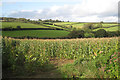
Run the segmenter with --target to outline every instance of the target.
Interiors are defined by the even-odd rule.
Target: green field
[[[49,28],[41,25],[29,23],[25,23],[17,22],[2,22],[2,28],[9,28],[7,27],[17,28],[17,26],[21,26],[21,28]]]
[[[60,25],[69,25],[77,23],[78,22],[58,22],[53,24]]]
[[[73,24],[72,27],[74,27],[78,29],[83,28],[84,24],[85,23],[81,23],[77,24]]]
[[[89,23],[85,23],[73,22],[60,22],[58,23],[54,23],[54,24],[62,26],[68,27],[72,26],[74,28],[79,29],[83,28],[84,25]],[[114,24],[116,23],[112,24],[104,23],[101,25],[104,27],[117,26],[119,24]],[[95,28],[96,26],[97,28],[98,23],[93,23]]]
[[[70,28],[72,25],[72,28],[80,29],[85,25],[83,24],[87,24],[88,23],[84,23],[74,22],[61,22],[57,23],[53,23],[60,26],[64,26]]]
[[[67,30],[68,31],[53,30],[30,30],[14,31],[4,31],[2,32],[2,36],[17,37],[29,36],[30,37],[37,37],[41,38],[46,37],[52,38],[59,37],[66,37],[74,28],[79,29],[84,28],[82,27],[86,24],[89,24],[87,23],[71,22],[61,22],[53,23],[53,25],[45,24],[34,24],[30,23],[14,22],[2,22],[2,28],[12,27],[13,28],[17,28],[17,26],[21,26],[21,28],[55,28]],[[118,27],[116,25],[118,24],[111,24],[106,23],[102,24],[104,26],[102,27],[116,26],[117,27],[103,28],[99,28],[92,30],[95,31],[96,31],[100,29],[105,29],[107,31],[117,31],[118,29]],[[94,26],[96,26],[99,24],[95,23],[94,22]]]
[[[58,27],[61,26],[69,27],[72,26],[74,28],[80,29],[81,28],[85,25],[83,24],[88,24],[86,23],[71,22],[58,22],[53,24],[57,25],[59,25],[57,26],[46,24],[41,24],[43,25],[39,24],[26,23],[16,22],[2,22],[2,28],[9,28],[7,27],[17,28],[17,26],[21,26],[21,28],[47,28],[51,27],[55,28],[64,29],[62,27]],[[105,23],[101,25],[104,27],[114,26],[118,24],[105,24]],[[94,26],[97,26],[99,24],[94,24]],[[109,30],[109,29],[108,28],[108,30]],[[114,30],[115,30],[115,29],[114,28]]]
[[[98,28],[92,31],[96,31],[100,29],[103,29],[107,31],[118,31],[118,25],[117,27],[113,27],[107,28]]]
[[[55,28],[63,29],[64,28],[60,27],[52,25],[46,24],[42,24],[43,26]]]
[[[28,36],[33,37],[40,37],[38,38],[47,37],[53,38],[58,37],[64,37],[68,35],[70,33],[66,31],[56,30],[22,30],[20,31],[2,31],[2,36],[16,37]]]
[[[115,26],[119,25],[117,24],[103,24],[102,23],[103,27]]]
[[[113,25],[112,23],[110,24],[106,23],[102,23],[102,27],[108,27],[112,26],[116,26],[119,25],[114,23]],[[97,25],[99,24],[94,24],[95,27],[99,26]]]

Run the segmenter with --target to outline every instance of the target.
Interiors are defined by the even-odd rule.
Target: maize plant
[[[31,40],[23,39],[18,39],[4,38],[2,39],[2,43],[3,53],[2,51],[3,59],[3,66],[9,68],[14,72],[19,70],[20,66],[21,67],[27,72],[33,72],[38,68],[44,66],[44,65],[49,63],[49,59],[52,58],[67,59],[72,59],[76,60],[82,58],[88,58],[96,61],[96,67],[101,68],[99,67],[106,66],[104,73],[105,71],[105,73],[110,75],[110,77],[118,77],[118,70],[117,72],[118,65],[117,60],[118,62],[118,56],[116,56],[119,51],[118,50],[118,37],[114,37],[112,38],[92,38],[78,39],[74,39],[48,40],[30,39]]]

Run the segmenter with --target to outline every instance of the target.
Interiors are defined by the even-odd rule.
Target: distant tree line
[[[39,21],[48,22],[62,22],[64,21],[56,20],[49,19],[45,20],[40,20],[39,18]]]
[[[17,26],[17,28],[8,27],[3,29],[0,29],[1,32],[1,30],[4,31],[10,31],[23,30],[63,30],[63,29],[51,27],[47,28],[21,28],[21,26]]]
[[[107,32],[107,31],[103,29],[100,29],[96,31],[87,31],[89,32],[82,30],[74,30],[70,32],[69,36],[72,38],[97,38],[100,37],[98,38],[107,37],[116,37],[120,36],[120,32],[119,31],[115,31],[109,32],[111,31]]]
[[[64,22],[60,20],[51,20],[53,19],[41,20],[43,19],[34,20],[23,18],[12,18],[8,17],[10,18],[6,17],[0,17],[0,20],[4,22],[16,22],[16,21],[28,23],[27,22],[37,23],[39,24],[41,22]],[[38,22],[38,21],[39,21],[40,22]]]
[[[30,20],[31,19],[19,18],[12,18],[8,17],[10,18],[6,17],[1,17],[0,20],[2,20],[4,22],[10,22],[19,21],[26,22]]]

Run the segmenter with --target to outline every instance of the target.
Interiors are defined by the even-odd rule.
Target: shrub
[[[52,30],[56,30],[56,28],[54,27],[48,27]]]
[[[12,30],[14,28],[10,27],[7,27],[3,29],[7,30]]]
[[[21,26],[17,26],[17,29],[21,29]]]
[[[73,38],[83,38],[84,36],[84,31],[82,30],[78,30],[76,31],[74,30],[70,32],[69,36]]]
[[[96,31],[95,36],[96,37],[107,37],[107,33],[106,30],[102,29],[100,29]]]
[[[93,33],[86,33],[83,35],[87,38],[90,38],[95,37]]]
[[[108,37],[112,37],[117,36],[115,33],[116,32],[107,32],[108,36]]]

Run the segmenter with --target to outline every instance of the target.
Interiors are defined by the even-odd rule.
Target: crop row
[[[44,66],[45,65],[49,63],[49,59],[51,58],[55,58],[62,59],[62,58],[67,59],[71,59],[78,60],[82,58],[85,58],[91,60],[100,59],[96,57],[99,57],[101,54],[103,59],[102,60],[106,58],[106,60],[110,60],[111,58],[110,56],[118,52],[118,38],[102,38],[80,39],[75,39],[67,40],[69,39],[63,40],[37,40],[33,39],[29,40],[23,40],[17,39],[19,40],[4,38],[2,39],[3,57],[3,64],[4,68],[8,68],[14,72],[19,72],[22,65],[22,69],[24,69],[24,71],[28,73],[29,72],[33,72],[39,68]],[[104,63],[107,64],[107,63],[108,62]]]

